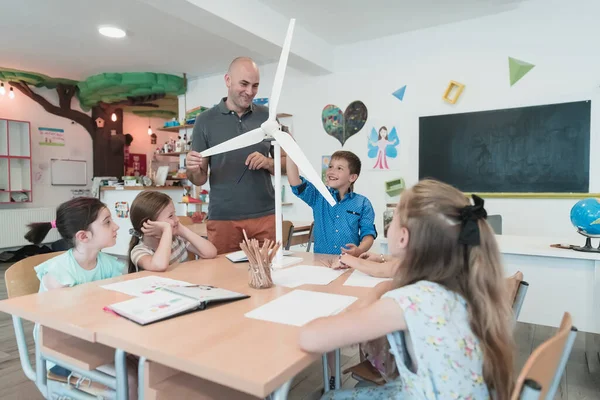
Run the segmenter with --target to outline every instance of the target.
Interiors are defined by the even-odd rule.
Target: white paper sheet
[[[326,267],[306,265],[300,265],[273,271],[271,275],[274,283],[277,285],[293,288],[306,284],[323,285],[327,285],[344,273],[344,270],[336,270]]]
[[[101,286],[102,288],[119,292],[138,297],[154,293],[162,287],[171,287],[192,286],[192,283],[156,276],[150,276],[141,278],[115,283]]]
[[[235,263],[240,262],[247,262],[248,260],[246,254],[241,250],[234,252],[227,254],[226,253],[226,258]],[[284,256],[288,256],[293,254],[293,252],[288,250],[283,250],[283,254]]]
[[[344,286],[367,287],[374,287],[378,284],[382,282],[392,280],[391,278],[380,278],[371,276],[355,269],[349,278],[345,281]]]
[[[300,290],[295,290],[276,299],[245,314],[245,316],[249,318],[273,322],[289,325],[301,326],[317,318],[334,315],[340,312],[357,300],[357,297]]]
[[[283,256],[281,264],[277,264],[277,259],[275,258],[273,259],[273,263],[272,268],[276,270],[290,266],[304,261],[304,259],[300,257]]]

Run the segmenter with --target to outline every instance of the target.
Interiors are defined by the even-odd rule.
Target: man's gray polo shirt
[[[263,142],[244,148],[211,156],[209,162],[209,178],[210,190],[208,218],[214,220],[238,220],[262,217],[267,215],[274,214],[274,190],[269,171],[265,169],[246,171],[241,181],[237,183],[245,168],[245,161],[250,154],[256,151],[268,157],[271,146],[267,140]],[[201,152],[258,127],[268,119],[268,107],[252,104],[249,110],[245,112],[241,118],[234,112],[228,109],[224,97],[219,104],[208,110],[198,115],[193,129],[192,140],[192,150]]]

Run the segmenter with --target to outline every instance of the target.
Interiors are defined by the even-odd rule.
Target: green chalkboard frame
[[[475,194],[483,198],[510,198],[533,199],[581,199],[593,197],[594,198],[600,198],[600,193],[528,193],[524,192],[510,193],[500,193],[486,192],[482,193],[476,192],[478,193],[464,193],[467,195]]]

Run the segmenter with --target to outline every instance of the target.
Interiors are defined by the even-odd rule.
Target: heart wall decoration
[[[339,107],[329,104],[325,106],[322,112],[322,123],[327,134],[337,139],[343,146],[348,139],[360,131],[367,121],[368,113],[366,106],[362,101],[351,102],[343,113]]]

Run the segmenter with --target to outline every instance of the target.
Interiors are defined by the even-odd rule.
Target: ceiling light
[[[98,29],[99,33],[107,37],[114,38],[122,38],[126,36],[126,32],[120,28],[108,26],[103,26]]]
[[[0,95],[5,95],[6,91],[5,86],[4,88],[4,83],[0,83]]]
[[[15,95],[12,87],[11,86],[9,93],[9,97],[10,99],[14,99]]]
[[[149,124],[148,131],[148,135],[152,135],[153,133],[153,132],[150,125]]]

